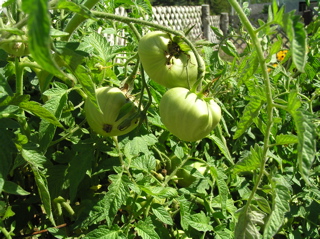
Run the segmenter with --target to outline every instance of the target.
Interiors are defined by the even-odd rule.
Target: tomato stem
[[[238,15],[242,23],[247,30],[253,42],[253,44],[257,52],[258,59],[262,72],[267,98],[267,123],[266,132],[264,138],[263,151],[261,161],[260,170],[257,179],[245,206],[245,211],[247,212],[257,190],[262,180],[265,171],[265,167],[267,159],[267,155],[269,148],[269,139],[271,134],[271,130],[273,123],[273,109],[274,105],[272,95],[272,91],[266,61],[259,38],[257,36],[257,32],[252,25],[239,4],[236,0],[228,0],[230,4],[234,9]]]

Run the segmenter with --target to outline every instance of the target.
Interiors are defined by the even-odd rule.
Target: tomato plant
[[[97,88],[96,93],[97,101],[101,110],[101,113],[94,104],[88,99],[86,100],[84,109],[86,113],[86,118],[91,128],[97,133],[104,136],[117,136],[125,134],[131,131],[138,126],[139,119],[137,116],[137,106],[127,98],[124,94],[119,88],[111,87],[102,87],[98,89]]]
[[[144,69],[151,79],[160,84],[168,88],[177,87],[191,88],[197,79],[198,73],[198,65],[194,53],[189,50],[183,50],[183,48],[167,33],[159,31],[154,31],[146,34],[140,39],[138,47],[138,53]]]
[[[4,2],[0,11],[0,45],[16,42],[27,44],[30,54],[15,54],[0,49],[0,238],[8,238],[140,238],[229,238],[233,239],[254,238],[319,238],[320,166],[319,150],[320,136],[320,90],[319,59],[320,19],[317,14],[310,25],[305,26],[298,15],[278,7],[276,0],[269,8],[268,19],[253,27],[248,9],[244,9],[234,0],[228,0],[241,20],[241,27],[231,29],[226,36],[219,29],[212,27],[219,41],[214,42],[190,40],[187,34],[149,21],[154,9],[148,0],[87,0],[83,1],[11,0]],[[150,61],[158,59],[163,72],[156,67],[161,82],[156,83],[147,68],[147,64],[139,54],[145,33],[156,31],[154,43],[148,43],[150,52],[155,49],[158,57],[147,57]],[[290,43],[272,40],[277,30],[283,31]],[[233,39],[246,41],[240,49],[232,43]],[[168,85],[167,78],[181,86]],[[172,76],[161,79],[162,73]]]
[[[206,99],[202,96],[191,92],[186,88],[174,87],[176,88],[169,89],[163,96],[160,102],[159,108],[161,120],[170,132],[179,138],[186,141],[196,141],[201,139],[208,135],[219,122],[221,118],[221,110],[217,103],[215,103],[213,99]]]

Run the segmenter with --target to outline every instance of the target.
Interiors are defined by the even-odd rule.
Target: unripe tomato
[[[176,175],[178,179],[177,184],[182,187],[188,187],[200,177],[197,175],[204,175],[207,168],[205,164],[197,161],[190,160],[181,168],[176,172]],[[180,165],[182,160],[176,157],[174,157],[169,161],[171,162],[167,162],[167,169],[170,174],[173,170],[174,170]]]
[[[1,44],[0,47],[1,48],[7,52],[9,54],[15,56],[24,56],[29,54],[28,46],[27,43],[23,42],[24,38],[20,38],[21,42],[20,41],[16,41],[8,42]],[[14,36],[9,39],[16,40],[20,39],[16,36]]]
[[[89,99],[86,99],[84,108],[86,113],[86,118],[88,123],[93,130],[97,133],[103,136],[118,136],[123,135],[130,132],[138,125],[139,119],[138,117],[134,117],[137,112],[137,108],[135,104],[129,100],[119,88],[113,87],[103,87],[96,90],[96,94],[98,103],[102,112],[102,113],[97,109]]]
[[[198,69],[197,71],[198,65],[194,53],[191,51],[183,51],[178,44],[172,40],[169,34],[160,31],[148,32],[145,36],[144,35],[141,39],[138,46],[138,53],[144,69],[151,79],[160,84],[168,88],[179,87],[189,88],[190,89],[197,79]]]
[[[196,94],[191,92],[185,88],[177,87],[168,90],[163,96],[159,105],[161,121],[172,134],[185,141],[197,141],[207,136],[219,122],[221,118],[221,109],[213,99],[207,99],[201,98]]]

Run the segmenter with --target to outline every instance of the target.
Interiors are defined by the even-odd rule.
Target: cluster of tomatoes
[[[197,141],[207,136],[219,122],[221,118],[221,110],[217,103],[212,98],[205,98],[203,94],[190,91],[190,89],[197,80],[198,74],[198,65],[194,53],[189,50],[182,50],[179,39],[171,36],[170,34],[159,31],[155,31],[146,34],[139,42],[138,51],[139,56],[144,69],[151,79],[169,89],[163,96],[160,102],[159,109],[160,116],[163,123],[172,134],[185,141]]]
[[[198,66],[195,55],[192,51],[182,50],[178,42],[167,33],[155,31],[147,34],[141,38],[138,47],[138,53],[143,67],[150,79],[168,88],[168,90],[163,96],[160,102],[159,108],[159,112],[162,122],[172,134],[185,141],[197,141],[207,136],[219,122],[221,118],[221,110],[217,103],[211,98],[206,98],[203,94],[190,91],[190,89],[197,80],[198,74]],[[103,136],[116,136],[125,134],[131,131],[139,124],[139,117],[134,117],[137,113],[138,109],[136,105],[126,98],[124,94],[118,88],[105,87],[97,90],[96,94],[101,110],[100,112],[89,99],[86,101],[85,110],[87,113],[87,120],[92,129]]]

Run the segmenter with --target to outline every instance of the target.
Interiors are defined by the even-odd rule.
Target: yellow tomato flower
[[[289,50],[281,50],[283,51],[279,51],[276,55],[278,61],[280,61],[284,60],[285,57],[288,51]]]

